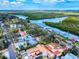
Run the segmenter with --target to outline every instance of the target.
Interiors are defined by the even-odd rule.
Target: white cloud
[[[36,3],[48,3],[59,2],[64,2],[66,0],[32,0]]]
[[[15,0],[21,2],[25,2],[27,0]]]
[[[17,0],[13,1],[7,0],[0,0],[0,5],[7,5],[5,6],[10,5],[23,5],[23,1],[26,1],[24,0]]]
[[[15,5],[18,3],[14,1],[12,2],[10,2],[10,4]]]
[[[23,2],[27,1],[25,0],[16,0],[9,3],[14,6],[17,5],[23,5]]]

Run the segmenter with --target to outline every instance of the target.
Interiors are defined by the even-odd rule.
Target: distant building
[[[10,28],[17,28],[17,25],[15,24],[10,24]]]
[[[20,24],[10,24],[10,28],[21,28],[23,26]]]

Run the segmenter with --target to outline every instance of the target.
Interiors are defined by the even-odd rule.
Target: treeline
[[[52,18],[56,18],[65,16],[66,15],[56,13],[50,12],[52,13],[42,12],[37,12],[33,13],[27,12],[29,13],[18,13],[16,14],[21,15],[28,16],[30,20],[34,20],[43,19]]]

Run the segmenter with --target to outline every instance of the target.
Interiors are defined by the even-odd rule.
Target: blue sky
[[[0,10],[79,10],[79,0],[0,0]]]

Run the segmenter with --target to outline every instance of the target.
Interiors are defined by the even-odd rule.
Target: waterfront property
[[[55,43],[51,43],[51,44],[44,45],[42,44],[38,44],[36,47],[28,49],[26,52],[28,57],[30,58],[31,57],[32,59],[35,58],[39,58],[37,57],[41,56],[49,58],[52,58],[56,56],[60,56],[65,49],[66,51],[66,48],[59,45],[60,44]]]
[[[49,35],[53,32],[52,31],[54,32],[56,31],[53,31],[53,28],[52,28],[48,26],[43,23],[45,21],[42,21],[42,23],[39,21],[34,23],[35,27],[31,25],[33,25],[33,23],[31,24],[32,23],[28,23],[29,25],[29,29],[26,27],[28,27],[25,21],[25,23],[23,22],[21,22],[17,25],[22,25],[20,26],[18,26],[16,25],[17,21],[13,23],[9,24],[11,23],[8,23],[9,21],[5,24],[7,24],[6,27],[5,28],[2,26],[4,29],[3,28],[4,32],[3,30],[4,35],[6,32],[6,36],[8,36],[9,37],[7,38],[8,37],[4,38],[8,40],[10,39],[12,44],[15,44],[13,46],[15,47],[13,48],[10,46],[9,45],[8,51],[9,49],[9,53],[11,57],[10,58],[14,57],[16,58],[14,51],[13,53],[13,49],[17,51],[16,52],[17,56],[19,56],[20,54],[23,59],[25,58],[26,59],[38,59],[42,57],[45,58],[49,59],[47,58],[52,58],[60,56],[62,53],[63,51],[64,53],[66,49],[70,49],[72,50],[71,52],[75,50],[77,51],[75,51],[76,53],[76,55],[78,55],[77,52],[78,54],[77,48],[79,44],[75,39],[75,41],[73,40],[71,41],[70,39],[70,41],[61,36],[55,33],[56,34]],[[12,28],[13,32],[12,30],[9,34],[9,32]],[[58,33],[60,32],[56,30],[57,33]],[[9,25],[9,29],[7,26],[7,25]],[[50,33],[49,30],[49,29],[51,29]],[[22,26],[23,24],[24,26],[23,28]],[[33,35],[35,34],[39,34],[37,35]],[[57,21],[59,19],[58,17]],[[44,28],[41,28],[42,26]],[[8,33],[8,35],[7,35],[7,31]],[[8,28],[9,30],[6,29]],[[33,33],[34,33],[34,34],[30,34]],[[72,48],[73,47],[74,47],[74,49]],[[40,25],[41,27],[39,27]],[[73,46],[76,46],[76,47],[75,47]],[[55,27],[54,29],[55,30]],[[29,33],[30,32],[32,33]],[[42,32],[44,33],[41,33]],[[52,43],[53,42],[55,43]]]
[[[51,22],[56,23],[64,21],[64,19],[69,18],[67,17],[61,17],[59,18],[54,18],[44,19],[34,20],[30,20],[30,22],[39,26],[43,28],[45,28],[45,30],[50,30],[48,31],[52,30],[51,31],[56,33],[66,38],[73,39],[73,38],[78,41],[79,41],[79,37],[76,35],[72,34],[68,32],[63,31],[57,28],[51,27],[44,24],[44,22]],[[22,15],[18,15],[19,19],[21,17],[25,17],[23,19],[27,17],[27,16]]]

